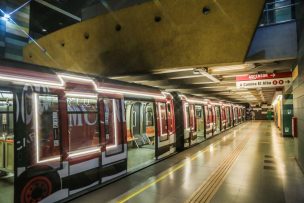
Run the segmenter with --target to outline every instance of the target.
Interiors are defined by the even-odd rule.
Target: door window
[[[13,104],[13,95],[11,92],[7,91],[1,91],[0,89],[0,171],[2,167],[3,168],[12,172],[13,172],[14,168],[13,166],[14,164],[14,133]]]
[[[31,151],[35,151],[34,159],[36,163],[42,163],[50,161],[60,160],[60,133],[59,122],[60,124],[58,113],[59,111],[58,96],[53,94],[45,94],[33,93],[31,94],[27,94],[26,101],[26,112],[31,112],[32,118],[31,116],[27,116],[28,121],[26,122],[29,124],[27,128],[33,130],[35,147],[36,148]]]
[[[185,128],[188,129],[190,128],[190,109],[188,104],[185,104]]]
[[[70,154],[84,154],[101,151],[98,147],[99,143],[98,112],[97,105],[97,99],[93,98],[86,98],[68,97],[67,100],[68,115],[69,139],[69,148]]]
[[[122,111],[121,106],[122,108],[121,100],[117,99],[109,99],[105,98],[107,99],[103,99],[104,123],[104,132],[106,148],[106,155],[108,156],[123,152],[123,145],[122,138],[123,134],[122,123],[123,125],[122,118]]]
[[[160,119],[160,141],[163,141],[168,140],[168,123],[167,119],[166,104],[164,103],[159,103]]]

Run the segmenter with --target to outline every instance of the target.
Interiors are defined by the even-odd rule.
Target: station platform
[[[149,203],[156,202],[174,203],[183,202],[277,202],[304,202],[304,176],[295,159],[297,140],[292,138],[283,138],[273,122],[269,121],[248,121],[213,138],[146,168],[99,189],[72,200],[71,202],[76,203],[88,202],[92,203],[107,202],[141,202]]]

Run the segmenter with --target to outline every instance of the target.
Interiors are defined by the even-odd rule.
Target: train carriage
[[[9,188],[1,191],[14,191],[14,202],[18,203],[39,202],[54,202],[73,197],[81,192],[96,188],[125,175],[129,172],[135,171],[165,157],[201,142],[243,121],[245,111],[242,106],[213,101],[175,92],[169,93],[156,88],[116,81],[105,78],[67,72],[44,67],[8,61],[1,61],[0,70],[0,179],[12,177],[13,182]]]
[[[41,69],[33,66],[23,64],[18,67],[9,62],[3,63],[0,67],[0,82],[2,139],[3,147],[1,161],[4,162],[0,168],[1,173],[12,174],[15,179],[15,202],[54,202],[68,197],[83,190],[106,183],[131,171],[175,152],[175,130],[173,101],[171,95],[154,88],[129,84],[106,79],[62,72],[45,68]]]

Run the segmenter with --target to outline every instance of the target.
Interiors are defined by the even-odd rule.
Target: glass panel
[[[164,103],[159,103],[160,117],[160,130],[161,134],[160,137],[160,141],[164,141],[168,139],[168,130],[167,121],[166,104]]]
[[[58,156],[60,153],[60,146],[59,141],[60,143],[59,127],[58,104],[58,97],[54,95],[41,95],[33,94],[38,96],[38,118],[39,134],[37,135],[39,140],[39,157],[38,161],[44,160]]]
[[[87,98],[67,98],[68,112],[97,112],[97,99]]]
[[[12,92],[0,90],[0,202],[14,202],[13,198],[14,192],[14,133],[13,104],[13,96]]]
[[[67,100],[68,115],[69,135],[69,150],[70,152],[92,148],[97,148],[99,145],[99,127],[98,122],[97,103],[97,99],[87,98],[77,98],[73,97],[73,98],[69,97]]]
[[[151,106],[147,106],[146,109],[146,124],[147,128],[149,126],[154,126],[154,116],[153,107]]]
[[[209,111],[207,106],[204,106],[205,110],[205,115],[206,125],[209,125],[210,124],[209,115]]]
[[[295,19],[295,15],[294,12],[296,4],[296,3],[290,0],[278,0],[276,1],[272,1],[266,2],[266,5],[265,5],[262,17],[260,24],[262,26],[266,25],[279,23],[292,20]]]
[[[122,113],[120,100],[114,99],[105,99],[103,100],[104,104],[104,125],[105,133],[106,151],[106,155],[111,155],[115,154],[120,153],[123,151],[122,140],[122,116],[121,111]]]
[[[196,123],[198,136],[204,136],[204,123],[203,110],[202,106],[195,106],[195,107]]]
[[[189,105],[187,104],[185,104],[185,115],[186,113],[185,117],[186,115],[185,120],[186,118],[185,127],[186,129],[190,128],[190,112]]]
[[[219,132],[220,132],[220,124],[221,126],[220,121],[220,107],[216,106],[215,108],[216,116],[216,131]]]

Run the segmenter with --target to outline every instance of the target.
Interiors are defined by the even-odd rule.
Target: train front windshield
[[[13,202],[14,180],[14,119],[14,115],[13,96],[12,92],[0,90],[0,189],[0,202]]]

